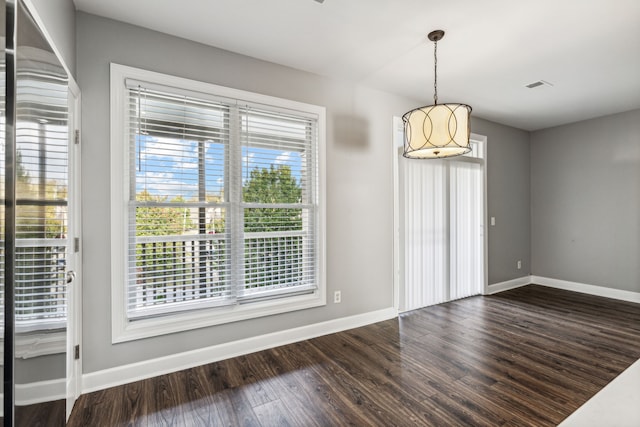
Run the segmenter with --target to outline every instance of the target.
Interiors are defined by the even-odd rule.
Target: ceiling
[[[433,103],[433,45],[425,35],[433,29],[444,29],[447,35],[438,44],[438,101],[467,103],[473,107],[473,115],[526,130],[535,130],[623,111],[640,108],[640,0],[540,0],[532,1],[494,0],[325,0],[322,4],[313,0],[73,0],[78,10],[141,26],[260,59],[334,78],[351,81],[415,99],[418,106]],[[524,86],[540,79],[553,84],[530,89]]]

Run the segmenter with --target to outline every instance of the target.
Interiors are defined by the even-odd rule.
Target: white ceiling
[[[425,36],[433,29],[445,29],[446,36],[438,45],[438,89],[440,102],[459,102],[471,105],[476,116],[527,130],[534,130],[632,109],[640,107],[640,0],[439,0],[326,0],[323,4],[309,0],[74,0],[77,9],[192,40],[268,61],[339,79],[345,79],[416,99],[417,104],[431,104],[433,100],[433,45]],[[554,85],[528,89],[525,85],[541,79]]]

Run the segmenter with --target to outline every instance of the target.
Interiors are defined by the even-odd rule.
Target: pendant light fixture
[[[470,120],[471,106],[464,104],[452,103],[438,104],[437,83],[437,44],[444,36],[444,30],[435,30],[428,34],[428,39],[434,42],[434,104],[414,109],[404,114],[403,118],[405,134],[404,150],[403,155],[408,158],[427,159],[442,158],[463,155],[471,150],[469,141],[470,131]]]

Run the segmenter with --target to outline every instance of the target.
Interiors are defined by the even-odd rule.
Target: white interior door
[[[80,168],[80,143],[79,139],[80,123],[80,91],[74,83],[70,81],[69,88],[69,157],[68,161],[69,167],[69,202],[68,235],[67,282],[67,346],[66,379],[66,420],[70,415],[74,404],[80,393],[81,360],[79,354],[81,331],[81,292],[82,274],[81,251],[81,224],[80,197],[81,193]]]

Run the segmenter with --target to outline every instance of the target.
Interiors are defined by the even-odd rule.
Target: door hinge
[[[75,253],[79,252],[80,250],[80,239],[81,238],[77,237],[75,238],[74,239],[74,247],[73,249]]]
[[[79,360],[80,358],[80,345],[76,345],[74,348],[74,358],[75,360]]]
[[[74,140],[75,144],[80,144],[80,132],[79,130],[75,130]]]

